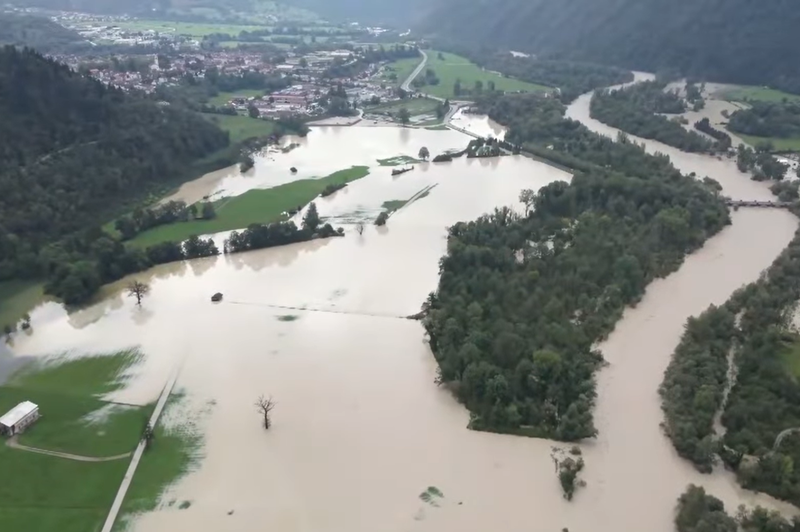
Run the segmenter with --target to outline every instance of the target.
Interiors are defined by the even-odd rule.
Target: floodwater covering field
[[[611,532],[626,530],[671,531],[674,502],[689,483],[701,484],[732,508],[743,502],[786,508],[767,498],[741,491],[728,472],[702,476],[677,457],[658,425],[662,418],[657,389],[687,318],[725,300],[737,287],[756,279],[791,239],[798,222],[789,214],[775,209],[733,212],[733,224],[691,256],[677,273],[653,284],[637,307],[628,310],[612,336],[599,347],[611,365],[599,373],[597,420],[599,439],[583,444],[586,486],[571,503],[564,500],[552,465],[550,441],[468,431],[466,410],[434,382],[436,365],[418,322],[402,319],[415,312],[438,281],[438,260],[446,251],[446,226],[516,202],[520,190],[571,178],[560,170],[521,156],[417,165],[415,170],[394,178],[375,161],[402,154],[414,156],[423,144],[434,154],[449,148],[462,148],[470,138],[451,131],[351,127],[315,129],[296,150],[259,157],[253,174],[224,176],[206,191],[233,194],[305,177],[321,176],[352,165],[370,164],[372,174],[317,202],[321,216],[347,228],[346,237],[162,266],[137,276],[152,285],[141,309],[123,294],[125,281],[106,287],[100,303],[71,315],[52,302],[31,313],[35,334],[18,337],[13,347],[14,356],[35,356],[67,350],[99,352],[138,344],[145,356],[136,378],[113,399],[134,404],[152,403],[173,370],[180,367],[178,387],[191,405],[214,405],[198,422],[205,457],[163,497],[191,502],[187,508],[165,505],[130,522],[130,529],[143,532],[206,531],[251,532],[255,530],[356,532],[409,531],[561,530]],[[682,153],[648,142],[648,148],[667,152],[682,170],[712,176],[735,198],[764,199],[770,193],[737,171],[734,163]],[[382,229],[369,224],[385,201],[404,200],[435,184],[426,197],[402,207]],[[261,394],[274,398],[273,427],[265,432],[253,404]],[[569,114],[603,133],[617,133],[588,118],[588,97],[570,106]],[[462,116],[458,127],[495,128],[483,117]],[[208,301],[214,292],[224,292],[224,302],[214,305]],[[362,236],[352,229],[358,220],[368,223]],[[298,167],[295,178],[286,170]]]

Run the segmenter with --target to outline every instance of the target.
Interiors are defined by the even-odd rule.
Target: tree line
[[[604,123],[643,138],[656,140],[685,151],[705,153],[723,149],[721,145],[710,141],[696,132],[687,130],[679,123],[655,113],[683,113],[686,109],[685,101],[673,92],[664,92],[664,83],[654,81],[641,83],[615,90],[598,90],[592,97],[590,111],[592,117]]]
[[[757,146],[755,150],[742,144],[737,147],[737,166],[740,171],[745,172],[751,172],[753,175],[752,179],[757,181],[772,180],[783,180],[788,169],[788,165],[782,163],[771,155],[771,145],[767,143]]]
[[[278,246],[307,241],[317,238],[326,238],[344,235],[342,228],[335,229],[328,223],[322,224],[315,202],[311,202],[303,219],[301,228],[297,228],[296,224],[291,221],[285,221],[269,224],[252,224],[242,231],[234,231],[224,243],[224,253],[235,253]]]
[[[729,222],[726,207],[713,190],[676,170],[665,156],[647,154],[641,147],[622,138],[618,143],[593,133],[576,121],[564,119],[564,106],[557,100],[530,94],[486,98],[480,105],[493,119],[510,127],[505,140],[531,151],[547,153],[576,172],[571,183],[554,182],[537,192],[524,191],[520,198],[529,214],[522,216],[506,206],[473,222],[456,224],[449,229],[447,254],[440,262],[441,277],[437,291],[428,298],[424,322],[440,372],[440,382],[450,385],[469,410],[472,428],[529,434],[572,441],[595,435],[591,409],[595,398],[594,372],[603,359],[591,346],[610,332],[626,306],[640,299],[648,283],[677,269],[685,256]]]
[[[710,123],[709,118],[704,118],[694,123],[694,128],[716,139],[719,151],[726,151],[732,147],[732,140],[729,134],[724,131],[714,128]]]
[[[752,101],[748,109],[740,109],[731,114],[727,127],[732,131],[743,134],[761,137],[770,137],[787,138],[800,137],[800,103],[787,101],[779,102],[772,102]]]
[[[733,517],[727,513],[723,502],[717,498],[707,493],[704,488],[693,485],[689,485],[684,493],[679,497],[675,515],[675,527],[677,532],[793,532],[800,528],[800,520],[795,516],[790,522],[784,518],[777,512],[758,507],[748,510],[741,506]]]
[[[760,279],[735,293],[722,307],[710,309],[698,318],[690,320],[683,338],[666,373],[661,389],[667,432],[679,453],[696,464],[701,471],[708,471],[718,456],[737,471],[738,478],[745,487],[765,492],[796,504],[800,503],[800,475],[792,465],[800,460],[800,437],[791,434],[776,449],[777,437],[782,431],[800,426],[800,385],[792,369],[800,338],[794,331],[791,319],[800,294],[800,232]],[[721,406],[722,389],[725,385],[729,354],[733,354],[735,381],[720,419],[727,431],[721,440],[714,434],[711,420]]]

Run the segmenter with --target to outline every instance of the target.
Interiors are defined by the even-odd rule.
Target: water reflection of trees
[[[120,281],[104,289],[101,293],[104,299],[94,303],[87,307],[67,309],[68,314],[67,319],[69,325],[78,330],[82,329],[98,321],[109,312],[120,309],[124,304],[122,293],[124,286]]]
[[[134,323],[138,326],[143,326],[156,314],[146,306],[139,306],[137,305],[132,308],[131,316]]]
[[[198,259],[187,261],[194,275],[198,277],[202,275],[208,271],[217,264],[218,257],[214,256],[215,257],[210,257]]]
[[[323,239],[254,251],[225,255],[225,259],[227,263],[232,265],[236,270],[240,270],[246,267],[255,272],[258,272],[266,268],[274,266],[287,267],[297,259],[301,253],[312,253],[331,243],[335,239],[330,238]]]

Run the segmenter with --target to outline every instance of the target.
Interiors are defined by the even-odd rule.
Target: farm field
[[[119,405],[101,400],[98,396],[123,386],[125,372],[134,367],[140,357],[137,351],[123,351],[76,358],[62,355],[28,365],[12,376],[6,384],[0,387],[0,411],[5,412],[23,400],[28,400],[38,404],[42,417],[19,437],[19,444],[48,450],[65,452],[94,458],[119,457],[110,461],[87,462],[40,454],[0,444],[0,469],[6,479],[13,478],[14,482],[0,482],[0,530],[28,530],[40,532],[82,532],[99,530],[129,464],[127,456],[137,445],[152,406]]]
[[[241,195],[222,199],[213,203],[217,214],[213,220],[195,220],[160,226],[141,233],[129,242],[132,246],[146,247],[167,241],[182,241],[193,235],[202,235],[244,228],[253,223],[269,223],[281,220],[285,212],[307,204],[315,198],[330,184],[348,183],[366,176],[370,172],[366,166],[357,166],[336,172],[324,178],[299,180],[272,188],[251,190]]]
[[[496,90],[512,92],[514,91],[531,92],[548,91],[548,87],[501,76],[500,74],[484,70],[465,58],[454,54],[434,51],[427,51],[428,61],[425,69],[432,69],[438,78],[440,83],[433,85],[425,85],[421,91],[442,98],[452,99],[465,96],[464,94],[456,95],[454,89],[456,81],[460,82],[463,91],[474,91],[477,82],[481,82],[484,90],[488,87],[489,82],[494,82]],[[424,70],[419,76],[425,76]]]
[[[786,99],[790,101],[800,101],[800,95],[796,95],[773,89],[763,87],[747,86],[739,86],[737,87],[723,90],[718,93],[718,97],[731,101],[744,101],[751,100],[769,102],[780,102]]]

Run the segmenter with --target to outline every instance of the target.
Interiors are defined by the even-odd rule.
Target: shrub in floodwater
[[[564,494],[564,498],[571,501],[577,488],[584,485],[583,481],[578,481],[578,473],[584,468],[584,462],[582,458],[575,460],[570,457],[557,461],[557,472]]]

